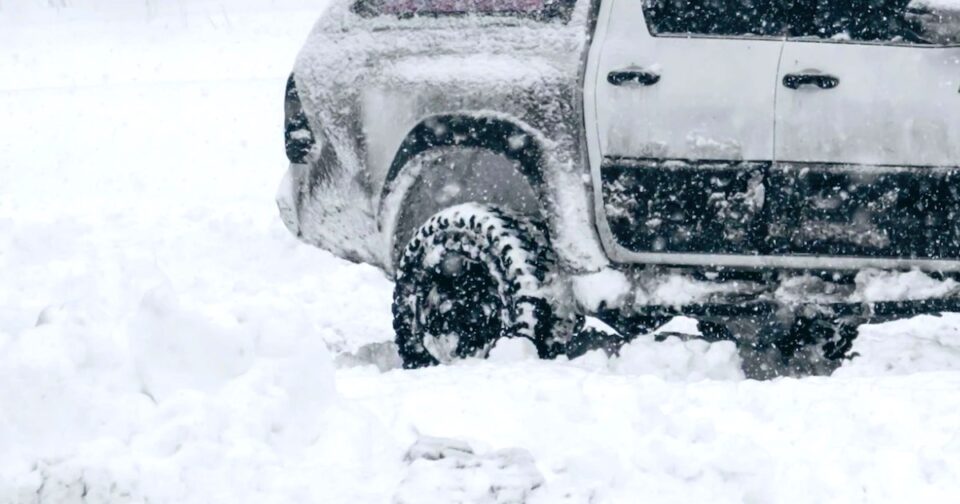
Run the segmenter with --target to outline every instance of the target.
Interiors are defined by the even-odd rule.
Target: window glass
[[[825,39],[861,41],[922,42],[917,36],[919,27],[907,17],[907,6],[911,0],[806,0],[804,8],[809,13],[802,18],[804,22],[793,25],[790,30],[792,37],[815,37]]]
[[[649,29],[654,35],[663,34],[734,36],[783,36],[790,16],[789,8],[785,8],[781,0],[644,0],[645,15]]]
[[[354,11],[364,16],[395,15],[399,17],[451,15],[465,14],[515,15],[547,18],[567,15],[576,0],[358,0],[354,5]]]
[[[861,41],[879,41],[923,43],[915,17],[907,16],[907,6],[910,0],[651,0],[643,0],[648,25],[652,34],[735,36],[771,36],[812,37],[823,39]]]

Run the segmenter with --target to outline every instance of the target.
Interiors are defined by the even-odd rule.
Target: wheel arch
[[[515,162],[516,171],[523,179],[536,200],[537,210],[541,218],[549,219],[544,202],[546,188],[544,181],[544,146],[546,142],[541,133],[518,119],[498,114],[470,113],[432,115],[423,119],[407,133],[394,156],[386,175],[380,196],[378,216],[379,226],[387,240],[391,266],[395,257],[397,227],[406,205],[407,195],[424,183],[426,174],[423,170],[411,168],[411,161],[426,152],[448,148],[466,148],[481,149]],[[494,181],[484,181],[490,189],[495,188]]]

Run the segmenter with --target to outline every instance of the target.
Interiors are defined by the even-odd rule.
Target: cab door
[[[960,47],[947,47],[906,40],[894,31],[884,35],[894,40],[859,40],[851,37],[847,29],[824,38],[809,35],[792,37],[785,43],[778,83],[776,159],[789,162],[846,164],[865,166],[957,166],[960,161]]]
[[[960,259],[960,236],[956,224],[960,211],[960,197],[957,193],[960,159],[960,47],[937,45],[918,38],[902,0],[873,1],[867,9],[861,1],[842,1],[812,3],[805,23],[798,23],[785,44],[778,77],[776,158],[778,162],[770,180],[771,215],[775,217],[769,226],[769,247],[773,253],[896,259]]]
[[[611,257],[624,261],[699,263],[703,258],[685,257],[681,254],[758,254],[752,225],[762,206],[762,168],[770,164],[774,155],[774,111],[778,63],[784,40],[782,26],[773,2],[728,0],[604,0],[588,64],[585,107],[595,185],[600,231]],[[710,198],[715,193],[728,193],[732,197]]]

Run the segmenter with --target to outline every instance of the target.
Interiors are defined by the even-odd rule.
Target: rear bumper
[[[290,164],[276,191],[275,199],[281,219],[284,224],[291,233],[298,237],[302,236],[299,218],[300,194],[300,180],[307,168],[307,165],[297,164]]]

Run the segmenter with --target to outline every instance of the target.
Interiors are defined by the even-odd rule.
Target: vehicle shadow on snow
[[[584,327],[567,343],[567,353],[554,360],[560,365],[571,365],[582,369],[626,375],[654,375],[669,381],[768,379],[784,376],[795,377],[829,375],[856,354],[847,346],[845,359],[827,360],[819,353],[803,347],[793,348],[789,358],[784,358],[782,351],[774,346],[762,346],[738,341],[728,332],[718,334],[716,328],[691,318],[676,317],[650,331],[626,336],[595,318],[587,317]],[[394,341],[365,344],[354,351],[339,353],[335,361],[338,368],[374,365],[382,372],[403,368],[403,364]],[[538,359],[534,344],[523,338],[503,338],[489,351],[488,360],[498,364]]]

